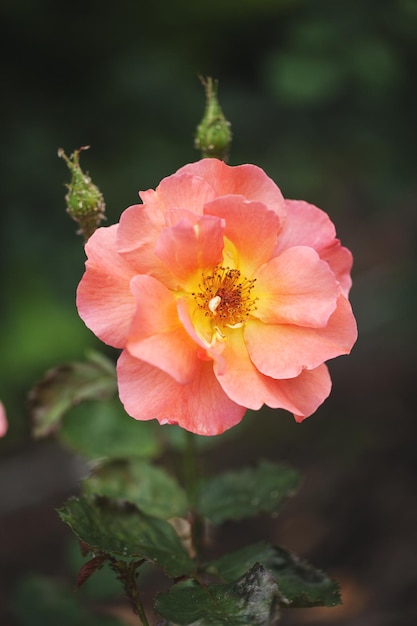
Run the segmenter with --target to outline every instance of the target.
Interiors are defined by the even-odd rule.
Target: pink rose
[[[232,167],[217,159],[205,159],[185,166],[162,181],[156,189],[139,193],[144,204],[131,206],[122,214],[119,224],[98,229],[86,244],[86,271],[78,287],[77,304],[80,316],[91,330],[105,343],[122,350],[117,367],[119,394],[127,412],[137,420],[157,419],[161,424],[175,424],[200,435],[217,435],[240,422],[247,408],[258,410],[263,404],[292,412],[298,422],[311,415],[330,393],[331,383],[325,361],[350,351],[357,337],[356,324],[347,297],[350,286],[351,253],[335,238],[335,228],[325,212],[305,202],[285,200],[276,184],[258,167],[251,165]]]

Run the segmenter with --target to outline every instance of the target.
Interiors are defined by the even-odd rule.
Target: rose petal
[[[117,250],[126,263],[131,267],[135,274],[150,274],[168,285],[172,285],[172,276],[166,266],[154,253],[155,246],[161,230],[165,225],[164,213],[158,203],[151,202],[144,205],[134,205],[125,210],[121,216],[116,239]]]
[[[202,310],[198,309],[189,298],[184,297],[177,300],[178,315],[186,331],[191,339],[199,346],[198,355],[199,358],[207,361],[216,360],[217,373],[223,373],[225,367],[225,363],[221,355],[226,345],[225,341],[212,325],[211,321]]]
[[[297,404],[299,410],[294,412],[294,417],[297,422],[300,422],[314,413],[330,394],[332,385],[327,365],[323,364],[312,370],[305,370],[297,377],[280,381],[282,391],[286,394],[287,398]]]
[[[181,385],[164,372],[131,356],[127,351],[123,351],[118,361],[117,368],[120,398],[128,414],[139,420],[157,419],[161,424],[177,424],[183,428],[200,435],[218,435],[242,421],[246,409],[232,401],[224,392],[213,374],[212,363],[205,361],[201,361],[190,384]]]
[[[328,324],[322,328],[303,327],[287,324],[265,324],[256,320],[252,320],[247,323],[244,329],[245,342],[251,359],[255,365],[263,374],[276,378],[292,378],[297,376],[305,369],[314,369],[327,360],[343,354],[348,354],[356,340],[357,334],[356,323],[349,302],[340,294],[336,309],[329,319]]]
[[[243,338],[242,330],[238,329],[228,333],[226,346],[221,356],[225,364],[224,368],[219,367],[216,359],[214,363],[214,371],[220,384],[228,396],[235,402],[253,410],[259,410],[264,403],[272,408],[282,408],[297,414],[300,412],[300,408],[294,400],[288,397],[279,380],[275,380],[262,374],[256,368],[250,359]]]
[[[209,184],[199,176],[195,176],[193,173],[180,170],[174,174],[162,180],[155,191],[155,200],[157,200],[158,204],[165,212],[174,209],[185,209],[197,214],[202,215],[204,204],[215,198],[215,193],[211,185]]]
[[[224,225],[224,220],[210,216],[203,216],[194,224],[185,219],[181,219],[175,226],[163,228],[155,247],[155,253],[166,265],[173,274],[182,281],[189,280],[199,268],[204,269],[217,265],[222,259]]]
[[[353,263],[353,257],[351,252],[345,247],[343,247],[337,238],[332,245],[324,249],[319,251],[320,257],[328,263],[340,284],[342,293],[347,297],[349,294],[352,283],[351,275],[351,271]]]
[[[116,241],[117,225],[97,229],[87,242],[85,248],[88,258],[86,262],[86,270],[78,287],[76,301],[79,314],[87,326],[104,342],[114,347],[120,348],[124,346],[135,309],[135,302],[129,288],[130,280],[134,273],[132,269],[118,253],[116,247]]]
[[[238,264],[237,269],[242,269],[249,278],[257,268],[271,259],[280,227],[280,221],[278,215],[259,202],[249,201],[242,196],[234,195],[221,197],[207,204],[204,213],[224,218],[226,224],[224,234],[234,245],[238,252]]]
[[[176,300],[172,292],[151,276],[140,275],[133,278],[131,282],[131,289],[137,304],[136,312],[132,324],[126,346],[131,355],[159,368],[169,374],[176,380],[181,383],[189,382],[194,374],[197,364],[197,347],[187,334],[178,318]]]
[[[304,201],[292,200],[284,200],[287,211],[287,219],[279,235],[275,252],[277,254],[290,247],[300,245],[312,247],[318,252],[320,257],[327,261],[335,274],[343,289],[343,294],[348,295],[351,284],[350,273],[352,266],[352,254],[342,246],[336,236],[335,227],[327,214],[317,207]]]
[[[258,298],[254,315],[265,323],[285,323],[303,326],[320,327],[325,326],[330,316],[335,309],[339,290],[338,284],[327,263],[321,260],[318,255],[312,248],[297,246],[286,250],[279,256],[274,258],[258,270],[252,296]]]
[[[229,195],[242,195],[248,200],[253,200],[262,203],[285,219],[286,212],[284,199],[278,187],[265,173],[262,169],[254,165],[247,164],[233,167],[226,165],[223,161],[213,158],[207,158],[183,167],[176,173],[189,173],[203,178],[214,190],[214,197]]]

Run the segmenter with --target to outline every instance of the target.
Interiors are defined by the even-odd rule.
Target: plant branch
[[[134,613],[138,616],[141,621],[142,626],[149,626],[145,611],[141,601],[139,592],[136,581],[137,577],[137,569],[144,563],[144,559],[139,561],[132,561],[128,564],[122,561],[119,561],[111,563],[111,567],[116,571],[119,579],[122,583],[131,605]]]

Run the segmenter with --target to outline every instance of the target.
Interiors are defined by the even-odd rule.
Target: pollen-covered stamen
[[[250,280],[242,276],[239,270],[221,266],[216,266],[212,272],[204,272],[202,275],[202,281],[199,285],[200,292],[192,294],[199,308],[205,311],[205,315],[211,317],[217,326],[239,327],[243,324],[253,310],[256,308],[255,303],[257,299],[251,298],[251,291],[255,283],[255,279]]]

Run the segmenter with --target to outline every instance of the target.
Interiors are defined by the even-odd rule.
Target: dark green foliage
[[[98,466],[87,479],[83,480],[83,492],[87,495],[97,495],[123,499],[134,504],[144,513],[166,520],[170,518],[184,516],[187,510],[186,494],[174,478],[169,475],[164,469],[148,464],[142,460],[126,460],[116,461]]]
[[[236,626],[274,626],[278,620],[279,610],[279,596],[278,587],[274,578],[263,566],[257,564],[237,581],[231,584],[218,584],[202,585],[189,581],[175,585],[168,593],[159,595],[156,601],[156,611],[164,617],[180,626],[220,626],[232,624]]]
[[[116,396],[117,386],[114,365],[102,355],[94,352],[90,354],[88,359],[84,362],[70,362],[47,372],[44,377],[30,392],[30,407],[33,423],[33,433],[35,437],[44,437],[58,430],[65,414],[73,407],[86,400],[103,400]]]
[[[56,433],[59,439],[76,452],[90,459],[105,458],[122,458],[130,456],[151,457],[159,453],[160,445],[152,426],[132,419],[125,412],[117,397],[117,384],[114,364],[102,355],[92,352],[85,362],[71,362],[49,371],[30,393],[30,408],[32,419],[34,436],[40,438]]]
[[[91,497],[85,496],[81,498],[72,498],[58,511],[62,520],[68,524],[83,543],[86,550],[95,554],[102,554],[116,560],[143,559],[152,562],[165,571],[169,576],[176,577],[192,572],[194,565],[182,547],[179,539],[172,526],[166,522],[141,512],[136,506],[130,503],[104,497]]]
[[[341,603],[338,585],[322,572],[315,569],[310,565],[282,548],[274,547],[264,543],[247,546],[236,552],[227,555],[213,562],[208,566],[207,571],[212,574],[216,574],[225,581],[234,581],[257,562],[262,563],[276,578],[279,590],[283,597],[283,604],[291,607],[334,606]]]
[[[237,520],[256,515],[261,512],[273,513],[279,511],[284,501],[296,491],[300,482],[300,476],[295,470],[267,462],[261,462],[258,467],[241,469],[218,476],[206,481],[202,487],[199,506],[202,513],[214,523],[219,524],[227,520]]]

